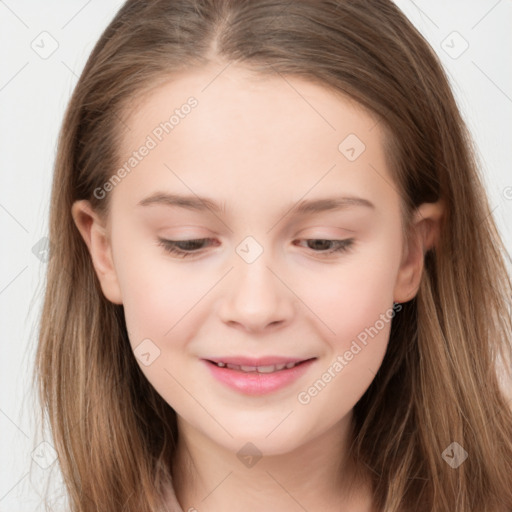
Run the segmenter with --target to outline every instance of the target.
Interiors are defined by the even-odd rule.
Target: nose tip
[[[243,262],[226,286],[227,293],[223,295],[220,316],[225,323],[243,325],[245,329],[251,332],[257,332],[265,329],[278,327],[285,323],[292,315],[293,311],[290,298],[290,293],[263,258],[261,257],[249,264]]]

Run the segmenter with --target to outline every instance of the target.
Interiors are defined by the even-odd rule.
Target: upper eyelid
[[[308,226],[298,232],[297,238],[308,239],[338,240],[346,236],[353,236],[358,230],[354,229],[350,229],[346,227],[337,226],[317,225],[319,226],[312,225],[314,226]],[[192,236],[189,238],[181,239],[180,236],[188,236],[188,232],[183,232],[174,236],[170,235],[166,239],[170,241],[193,241],[211,239],[221,236],[213,230],[213,235],[211,236]],[[321,230],[324,229],[330,230],[334,229],[346,233],[332,234],[321,234],[318,236],[311,235],[307,236],[310,230]],[[182,226],[192,229],[196,228],[203,230],[200,226],[191,225],[189,226]],[[212,230],[207,228],[208,232]],[[177,240],[173,237],[177,237]]]
[[[198,253],[205,249],[204,247],[196,250],[191,250],[183,249],[179,248],[178,244],[182,243],[193,242],[204,242],[215,241],[215,238],[209,237],[196,238],[182,239],[176,240],[158,237],[158,245],[171,245],[175,247],[177,251],[189,252],[190,253]],[[296,240],[303,241],[317,241],[319,240],[332,242],[337,243],[344,243],[348,246],[356,242],[354,237],[342,238],[336,238],[324,237],[320,236],[318,237],[300,237],[293,240],[296,241]],[[213,245],[209,243],[206,248],[210,247]]]
[[[172,238],[158,237],[158,240],[164,242],[180,243],[189,242],[194,242],[215,240],[215,237],[198,237],[181,239],[181,238],[176,239]],[[341,238],[334,236],[302,236],[294,238],[294,240],[319,240],[340,241],[344,241],[351,240],[351,237]]]

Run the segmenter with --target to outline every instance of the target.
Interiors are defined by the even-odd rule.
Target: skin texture
[[[234,64],[220,73],[220,65],[184,74],[157,88],[127,117],[122,152],[128,158],[172,112],[193,95],[199,102],[110,193],[111,211],[107,220],[99,218],[86,201],[76,201],[71,213],[89,249],[103,292],[110,301],[123,305],[132,348],[149,338],[161,353],[148,367],[137,360],[148,381],[178,414],[179,448],[174,465],[178,500],[185,511],[192,507],[202,511],[327,510],[372,511],[369,492],[361,482],[350,495],[346,484],[351,469],[344,462],[353,407],[371,383],[383,359],[387,346],[391,322],[387,322],[330,382],[305,405],[297,397],[323,375],[365,329],[373,325],[397,302],[405,302],[416,295],[422,274],[424,252],[434,242],[442,209],[438,204],[424,204],[416,214],[414,235],[407,245],[402,236],[400,200],[384,158],[382,125],[355,102],[297,77],[255,77]],[[201,358],[227,355],[317,357],[307,373],[285,388],[259,397],[236,392],[213,378]],[[208,197],[226,204],[225,212],[195,211],[161,205],[139,206],[138,202],[157,191]],[[300,200],[348,195],[366,198],[375,208],[351,205],[343,209],[299,216],[286,212]],[[157,237],[176,240],[209,238],[213,240],[196,254],[184,259],[166,253]],[[350,134],[356,134],[367,148],[352,162],[337,147]],[[235,251],[248,235],[254,238],[264,252],[249,264]],[[330,247],[307,244],[307,240],[341,240],[355,239],[349,251],[323,255]],[[236,455],[247,442],[253,443],[264,457],[248,468]]]

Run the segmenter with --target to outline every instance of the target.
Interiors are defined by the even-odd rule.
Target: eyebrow
[[[226,213],[226,206],[225,202],[219,203],[208,197],[201,197],[194,195],[184,195],[172,194],[161,192],[157,192],[139,201],[138,206],[162,205],[172,207],[178,207],[191,210],[200,211],[210,210],[216,213]],[[375,205],[365,198],[354,196],[345,196],[343,197],[332,197],[304,200],[292,205],[287,209],[285,214],[291,212],[295,215],[304,215],[344,209],[354,206],[363,206],[371,209],[375,209]]]

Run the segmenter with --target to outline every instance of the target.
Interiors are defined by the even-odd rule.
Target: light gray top
[[[166,497],[166,504],[167,506],[166,511],[169,512],[184,512],[182,508],[177,499],[174,489],[174,487],[171,487],[171,488],[167,490]]]

